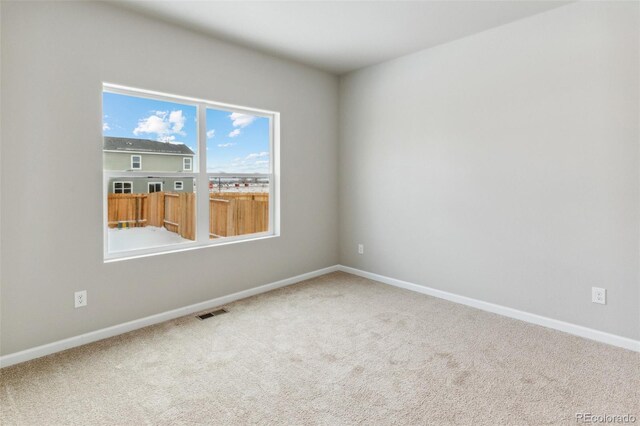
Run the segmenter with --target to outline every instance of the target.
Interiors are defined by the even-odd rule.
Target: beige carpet
[[[338,272],[228,305],[229,313],[203,321],[190,316],[1,370],[0,419],[1,425],[115,424],[119,425],[220,424],[396,424],[409,425],[424,424],[507,425],[576,424],[575,413],[612,414],[634,414],[640,424],[640,354],[602,344]]]

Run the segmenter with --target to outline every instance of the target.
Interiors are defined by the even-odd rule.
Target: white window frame
[[[198,154],[194,157],[190,157],[192,166],[190,172],[168,173],[157,173],[152,177],[175,178],[193,178],[196,192],[196,241],[157,247],[116,252],[108,252],[108,237],[107,184],[110,179],[132,177],[149,177],[147,172],[138,171],[120,172],[103,170],[104,181],[103,214],[103,233],[104,263],[110,262],[219,246],[271,238],[280,237],[280,113],[272,111],[215,102],[203,99],[187,97],[134,88],[103,82],[103,92],[115,93],[124,95],[178,103],[195,106],[197,111],[198,135]],[[270,119],[270,168],[267,174],[221,173],[207,173],[206,166],[206,108],[242,113]],[[269,230],[265,232],[213,239],[209,239],[209,181],[210,177],[260,177],[269,179]],[[142,168],[142,157],[139,164]]]
[[[184,181],[174,181],[174,190],[176,191],[181,190],[179,191],[184,190]],[[179,183],[180,187],[180,188],[177,187]]]
[[[186,171],[192,171],[193,169],[193,158],[191,157],[183,157],[183,170]],[[186,167],[187,162],[188,160],[189,167]]]
[[[164,187],[163,182],[159,181],[148,181],[147,184],[147,192],[150,193],[150,186],[153,185],[160,185],[160,191],[153,191],[156,192],[163,192]]]
[[[116,192],[116,188],[115,187],[117,183],[123,184],[129,184],[130,186],[130,192],[129,193],[133,193],[133,181],[125,181],[119,180],[121,181],[113,181],[112,184],[112,192],[113,194],[117,194]],[[123,192],[117,193],[119,194],[128,194],[124,192]],[[122,189],[124,190],[124,186]]]
[[[130,158],[131,160],[131,170],[142,170],[142,155],[136,154],[132,154]],[[134,167],[134,157],[137,157],[138,159],[137,163],[139,164],[139,167]]]

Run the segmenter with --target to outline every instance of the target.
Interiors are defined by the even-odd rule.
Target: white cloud
[[[267,173],[269,168],[269,152],[258,152],[252,153],[243,158],[235,158],[231,163],[224,166],[224,171],[228,172],[249,173]]]
[[[236,145],[235,143],[226,143],[222,144],[218,144],[217,146],[222,148],[227,147],[228,147]]]
[[[176,133],[181,133],[185,123],[186,118],[181,110],[173,110],[169,115],[169,121],[172,125],[172,131]]]
[[[213,129],[206,132],[206,134],[207,138],[210,139],[214,137],[215,135],[215,129]]]
[[[165,121],[164,118],[158,115],[153,115],[143,119],[139,120],[138,125],[133,132],[136,136],[142,133],[151,133],[164,134],[169,132],[168,122]]]
[[[175,110],[170,112],[166,111],[154,111],[153,115],[139,120],[137,126],[133,131],[133,135],[150,134],[156,134],[156,140],[164,142],[175,141],[175,134],[185,136],[186,134],[183,130],[186,118],[181,110]]]
[[[269,152],[256,152],[243,157],[234,158],[231,162],[212,165],[207,168],[209,172],[243,173],[269,173]]]
[[[256,158],[268,156],[270,154],[267,152],[261,152],[257,153],[252,153],[248,155],[245,159],[246,160],[248,160]]]
[[[241,129],[249,125],[254,121],[255,121],[257,117],[252,115],[237,113],[234,112],[228,116],[232,120],[232,124],[235,129],[228,134],[228,137],[236,137],[241,134]]]
[[[233,126],[236,127],[243,128],[251,124],[257,117],[250,115],[238,113],[235,112],[231,114],[230,113],[229,117],[232,121]]]
[[[104,122],[103,125],[103,131],[107,131],[111,129],[108,123]]]

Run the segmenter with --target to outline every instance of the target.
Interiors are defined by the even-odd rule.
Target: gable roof
[[[161,153],[183,155],[196,155],[187,145],[180,143],[168,143],[145,139],[141,139],[114,137],[104,137],[103,150],[108,151],[138,152]]]

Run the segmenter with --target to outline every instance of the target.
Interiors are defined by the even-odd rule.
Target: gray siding
[[[179,155],[155,154],[133,154],[129,152],[103,152],[103,162],[104,170],[117,171],[131,171],[131,155],[140,155],[142,158],[142,167],[141,171],[162,172],[180,172],[185,171],[183,168],[183,158],[192,158],[192,169],[194,163],[193,156]],[[194,170],[186,170],[190,172]]]
[[[132,193],[148,193],[148,183],[153,182],[163,182],[163,192],[193,192],[193,186],[194,178],[190,177],[136,177],[119,177],[110,179],[108,185],[108,193],[113,193],[113,182],[117,181],[132,182]],[[177,181],[183,181],[183,190],[175,190],[174,183]]]

